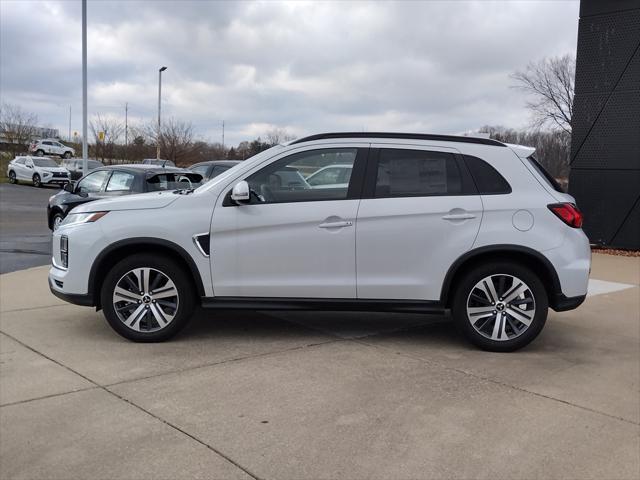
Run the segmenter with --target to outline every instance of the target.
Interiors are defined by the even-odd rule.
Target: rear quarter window
[[[495,168],[485,161],[477,157],[466,155],[464,157],[465,163],[472,176],[478,190],[479,194],[489,195],[502,194],[508,194],[512,192],[510,185],[506,180]]]
[[[547,184],[556,191],[562,193],[566,193],[562,187],[557,181],[537,160],[532,154],[531,156],[527,157],[527,160],[540,175]]]

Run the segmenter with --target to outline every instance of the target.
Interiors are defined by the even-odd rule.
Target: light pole
[[[157,136],[157,140],[156,159],[160,160],[160,146],[161,124],[161,90],[162,72],[168,68],[166,66],[162,66],[159,70],[159,76],[158,99],[158,115]]]
[[[82,0],[82,72],[83,94],[83,106],[82,110],[83,120],[82,130],[83,134],[82,142],[82,157],[83,171],[85,174],[88,170],[88,139],[87,116],[87,4],[86,0]]]

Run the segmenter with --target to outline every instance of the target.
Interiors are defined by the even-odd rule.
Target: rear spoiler
[[[505,143],[505,145],[511,149],[518,157],[523,158],[527,158],[533,154],[537,150],[533,147]]]

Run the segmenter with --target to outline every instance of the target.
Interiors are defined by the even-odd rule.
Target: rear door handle
[[[337,228],[348,227],[353,225],[353,221],[335,221],[331,222],[326,222],[319,225],[319,228],[326,228],[324,229]]]
[[[476,218],[476,216],[472,214],[468,213],[462,213],[460,214],[448,214],[443,216],[442,218],[446,220],[465,220],[472,219]]]

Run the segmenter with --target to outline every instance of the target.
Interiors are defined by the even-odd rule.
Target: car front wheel
[[[40,174],[34,174],[32,178],[33,186],[38,188],[42,187],[41,179],[39,175]]]
[[[14,171],[10,171],[9,174],[9,182],[12,184],[16,184],[17,182],[16,175]]]
[[[101,291],[101,300],[105,317],[113,329],[123,337],[136,342],[159,342],[169,339],[179,332],[189,321],[195,305],[192,282],[183,268],[172,259],[168,257],[144,254],[128,257],[117,263],[106,276]]]
[[[53,231],[57,230],[64,219],[64,215],[61,213],[57,213],[53,216],[52,223],[52,227]]]
[[[63,158],[67,159],[71,158],[72,155],[71,152],[68,151],[64,153]]]
[[[39,148],[36,152],[36,156],[40,156],[38,157],[44,156],[45,153],[44,150],[40,149]]]
[[[470,342],[485,350],[500,352],[514,351],[527,345],[536,338],[544,326],[548,311],[548,300],[546,291],[539,277],[526,267],[508,262],[499,262],[476,267],[465,274],[459,283],[453,298],[452,309],[453,318],[456,326]]]

